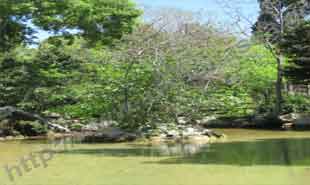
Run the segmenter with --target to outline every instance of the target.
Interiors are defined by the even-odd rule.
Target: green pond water
[[[226,135],[232,134],[232,139],[225,142],[200,145],[201,144],[172,144],[150,145],[130,143],[120,144],[82,144],[74,139],[70,139],[54,141],[20,141],[0,142],[0,185],[8,185],[12,184],[23,185],[197,185],[304,185],[309,184],[310,178],[310,132],[294,133],[287,132],[283,133],[259,132],[251,131],[251,138],[248,131],[226,131]],[[34,166],[33,161],[26,160],[27,170],[20,161],[22,157],[29,158],[31,153],[38,166]],[[17,173],[19,169],[21,174]]]

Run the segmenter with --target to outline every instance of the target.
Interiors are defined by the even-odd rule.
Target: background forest
[[[57,113],[70,120],[74,120],[80,124],[85,124],[93,120],[114,120],[120,127],[133,130],[146,126],[156,128],[159,123],[173,124],[178,125],[182,116],[191,121],[213,117],[227,119],[247,118],[249,120],[257,116],[270,117],[274,118],[286,113],[303,113],[310,112],[309,61],[310,36],[308,14],[309,5],[303,1],[260,0],[261,9],[260,16],[253,26],[251,36],[245,36],[234,27],[219,24],[211,19],[202,18],[193,13],[174,10],[170,10],[169,16],[160,11],[156,12],[146,21],[142,21],[142,11],[132,2],[124,0],[26,1],[0,0],[0,107],[11,106],[25,111],[42,115]],[[53,36],[37,44],[34,35],[38,28],[48,31]],[[31,125],[36,128],[41,129],[39,125]]]

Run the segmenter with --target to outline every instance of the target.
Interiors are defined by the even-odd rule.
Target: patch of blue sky
[[[234,18],[237,10],[242,16],[248,18],[248,20],[254,21],[257,17],[259,9],[258,4],[256,0],[135,0],[139,7],[141,7],[146,10],[150,8],[153,9],[159,9],[168,8],[179,9],[184,11],[195,12],[203,12],[212,18],[213,17],[220,22],[227,22],[229,23],[235,21]],[[38,29],[36,35],[38,39],[36,41],[41,41],[51,36],[51,33]],[[242,23],[245,25],[248,23]],[[144,18],[147,20],[147,17]],[[228,4],[224,2],[230,3]]]

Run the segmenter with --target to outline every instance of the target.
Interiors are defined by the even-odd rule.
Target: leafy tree
[[[279,46],[283,39],[284,35],[289,28],[295,25],[306,17],[307,13],[308,2],[303,0],[259,0],[260,8],[260,14],[256,23],[253,28],[254,31],[259,38],[261,38],[266,45],[274,54],[277,60],[277,66],[278,70],[276,88],[276,102],[274,110],[274,115],[277,116],[281,113],[283,99],[282,95],[283,73],[283,65],[285,60],[284,55],[279,48]]]
[[[57,44],[50,41],[43,42],[38,49],[28,49],[23,47],[13,50],[2,59],[0,63],[0,69],[3,73],[0,74],[0,106],[4,106],[8,105],[20,107],[24,109],[39,112],[69,104],[73,104],[78,101],[76,92],[73,90],[74,85],[81,84],[83,80],[88,78],[93,73],[90,73],[91,61],[93,64],[101,62],[102,56],[99,52],[88,49],[85,46],[87,45],[85,41],[78,40],[72,44],[68,44],[68,41],[57,39]]]
[[[33,7],[31,1],[27,0],[1,0],[0,3],[0,52],[4,52],[9,50],[19,44],[24,43],[28,43],[32,41],[32,37],[34,31],[26,22],[31,18],[31,14]]]
[[[67,37],[73,36],[71,33],[77,33],[73,35],[79,35],[89,39],[93,42],[109,43],[115,39],[120,39],[125,34],[131,32],[134,26],[137,22],[137,18],[141,15],[141,11],[136,8],[135,4],[128,0],[70,0],[56,1],[40,0],[36,1],[28,0],[1,0],[0,5],[0,52],[8,51],[10,49],[22,43],[33,43],[35,30],[30,23],[33,23],[34,25],[47,31],[52,31]]]
[[[141,15],[141,11],[136,8],[135,4],[128,0],[67,0],[63,1],[35,1],[34,5],[36,9],[33,14],[33,20],[34,24],[48,31],[53,31],[57,33],[62,33],[67,36],[71,36],[67,29],[72,30],[78,33],[77,35],[83,36],[91,41],[96,43],[98,42],[109,43],[114,39],[120,39],[123,35],[132,31],[133,27],[137,22],[137,18]]]

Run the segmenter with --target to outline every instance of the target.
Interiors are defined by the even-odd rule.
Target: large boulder
[[[134,141],[137,137],[137,135],[136,134],[127,132],[122,130],[118,128],[106,128],[106,129],[99,131],[101,132],[91,133],[89,134],[84,137],[82,141],[87,143],[106,142],[117,142]]]
[[[291,127],[300,128],[306,128],[304,127],[310,128],[310,114],[290,113],[292,114],[281,115],[279,118],[283,124],[282,128],[293,128]]]
[[[301,126],[299,127],[309,127],[310,129],[310,114],[295,114],[295,115],[296,120],[295,118],[294,123],[297,127]]]
[[[50,123],[48,126],[49,128],[56,132],[67,133],[71,132],[71,130],[64,126],[58,124]]]

